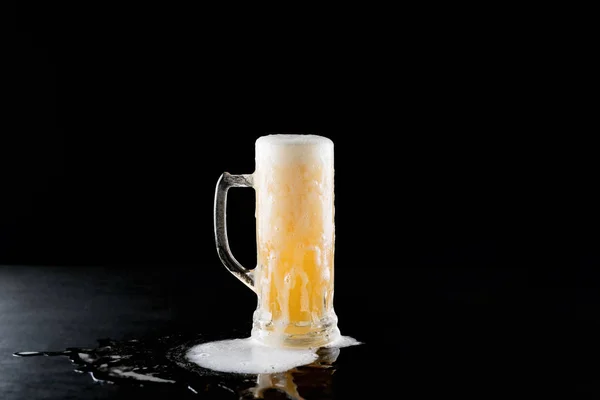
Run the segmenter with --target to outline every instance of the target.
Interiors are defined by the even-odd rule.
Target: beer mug
[[[257,294],[257,307],[253,314],[251,336],[266,345],[303,348],[320,347],[332,342],[340,336],[333,304],[334,286],[334,247],[335,235],[334,212],[334,143],[329,139],[320,135],[274,134],[260,137],[255,141],[255,172],[244,175],[221,174],[216,187],[214,210],[214,223],[216,246],[220,260],[227,269]],[[227,237],[226,212],[227,193],[230,187],[251,187],[255,189],[256,209],[257,266],[252,270],[243,267],[231,253]]]

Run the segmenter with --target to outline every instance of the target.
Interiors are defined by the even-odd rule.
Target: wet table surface
[[[600,384],[594,358],[600,353],[596,344],[598,295],[594,288],[531,288],[518,270],[486,270],[469,283],[456,277],[474,271],[431,269],[403,269],[395,272],[395,279],[381,279],[379,272],[357,278],[359,269],[340,271],[336,277],[336,308],[342,333],[362,341],[362,345],[340,349],[339,353],[331,355],[326,369],[302,368],[276,375],[197,379],[191,366],[185,375],[195,386],[99,381],[73,363],[66,357],[14,357],[12,353],[20,351],[60,351],[78,346],[97,356],[107,346],[118,354],[151,352],[164,353],[193,342],[199,335],[208,338],[244,337],[248,334],[255,302],[254,295],[220,268],[212,265],[213,273],[198,274],[199,266],[109,267],[71,267],[1,266],[0,271],[0,398],[4,400],[31,399],[127,399],[137,396],[148,398],[251,398],[258,388],[264,398],[338,399],[355,398],[425,398],[432,396],[488,397],[521,393],[597,392]]]

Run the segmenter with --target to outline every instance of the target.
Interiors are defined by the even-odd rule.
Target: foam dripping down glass
[[[337,324],[338,320],[333,307],[335,227],[334,216],[334,144],[329,138],[316,135],[265,135],[257,139],[255,145],[255,170],[253,174],[243,175],[222,174],[218,181],[215,195],[214,222],[217,251],[224,266],[257,294],[257,307],[253,315],[252,338],[271,346],[301,348],[313,348],[328,345],[341,337]],[[226,219],[227,192],[230,187],[253,187],[256,194],[256,213],[257,265],[254,270],[245,269],[231,253],[227,238]]]

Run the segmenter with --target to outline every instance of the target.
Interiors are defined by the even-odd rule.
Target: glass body
[[[270,135],[259,138],[255,145],[255,172],[251,175],[224,175],[217,186],[215,218],[217,249],[225,266],[257,293],[257,307],[253,316],[252,336],[266,344],[289,347],[320,347],[338,338],[337,317],[333,308],[335,231],[334,212],[334,173],[333,142],[321,136],[311,135]],[[219,191],[226,200],[226,189],[232,186],[252,186],[256,193],[256,219],[257,265],[254,271],[245,270],[233,257],[226,242],[226,234],[224,213],[225,203],[219,208]],[[222,181],[230,182],[223,186]]]

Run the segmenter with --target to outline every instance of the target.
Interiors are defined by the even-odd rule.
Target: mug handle
[[[217,183],[216,188],[214,206],[214,227],[215,239],[218,256],[225,267],[235,276],[251,289],[255,292],[253,271],[245,268],[237,261],[231,252],[228,241],[226,221],[226,216],[227,194],[230,187],[253,187],[253,177],[251,174],[243,175],[234,175],[224,172],[220,177]]]

